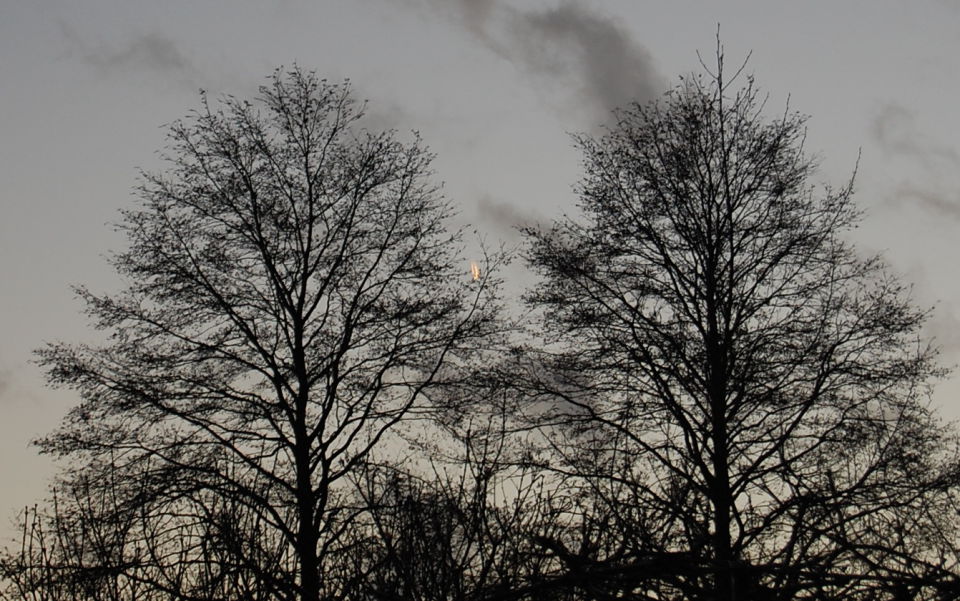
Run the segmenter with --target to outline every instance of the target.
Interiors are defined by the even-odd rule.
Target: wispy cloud
[[[579,85],[579,93],[604,119],[611,110],[634,101],[645,102],[657,96],[663,89],[663,81],[657,73],[650,53],[632,39],[627,31],[608,19],[568,2],[556,8],[538,12],[516,14],[512,26],[518,56],[524,65],[534,73]]]
[[[198,71],[193,62],[174,40],[158,32],[145,32],[119,43],[94,42],[86,38],[66,23],[61,23],[60,28],[66,43],[66,49],[71,57],[78,59],[104,75],[115,75],[126,76],[139,73],[160,77],[165,81],[170,81],[196,89]]]
[[[960,160],[960,155],[954,147],[937,144],[923,135],[918,126],[915,113],[900,105],[888,104],[882,108],[872,122],[872,133],[883,149],[889,153],[909,157],[922,163],[929,168],[954,167]]]
[[[925,325],[924,333],[947,357],[947,361],[956,361],[960,356],[960,315],[955,304],[940,302]]]
[[[935,182],[926,181],[921,184],[914,182],[905,181],[896,186],[894,193],[893,204],[902,205],[909,203],[922,208],[938,216],[952,219],[960,220],[960,196],[957,192]]]
[[[88,53],[87,59],[94,64],[102,68],[111,69],[119,68],[142,69],[170,72],[184,72],[192,70],[192,66],[172,40],[158,33],[152,32],[130,41],[124,46],[114,49],[106,49],[102,48],[95,52]]]
[[[529,227],[535,228],[543,226],[547,223],[547,220],[531,212],[519,209],[513,204],[498,201],[488,195],[483,195],[477,203],[477,213],[480,218],[496,227],[502,234],[517,236],[520,228]]]
[[[886,153],[891,161],[899,162],[906,172],[911,173],[895,185],[890,202],[898,206],[909,205],[923,209],[937,216],[960,220],[960,196],[957,192],[957,175],[960,171],[960,154],[955,147],[941,143],[924,133],[918,122],[916,113],[898,104],[888,104],[880,110],[871,123],[872,134],[882,151]]]
[[[565,1],[553,7],[533,10],[510,6],[494,0],[424,0],[418,5],[456,22],[490,50],[512,63],[545,93],[555,97],[567,95],[566,100],[585,108],[590,125],[606,121],[612,110],[635,101],[643,103],[655,97],[665,89],[665,82],[657,71],[652,57],[648,50],[630,36],[628,31],[611,19],[570,0]]]

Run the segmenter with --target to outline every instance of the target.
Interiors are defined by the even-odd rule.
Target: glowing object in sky
[[[480,278],[480,269],[476,262],[471,262],[470,270],[472,277],[473,281],[478,281]]]

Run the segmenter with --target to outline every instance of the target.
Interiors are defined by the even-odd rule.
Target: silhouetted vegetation
[[[416,141],[403,145],[390,134],[361,130],[361,112],[344,85],[333,85],[297,70],[275,75],[254,104],[228,97],[217,110],[208,105],[170,128],[169,171],[143,175],[139,207],[126,213],[121,225],[131,244],[112,261],[129,286],[122,293],[104,297],[79,289],[97,326],[111,333],[110,343],[99,348],[54,344],[39,352],[53,384],[75,388],[83,398],[59,431],[40,442],[44,450],[79,461],[89,482],[114,479],[110,513],[80,520],[130,520],[123,573],[176,597],[191,598],[233,597],[232,583],[239,578],[270,598],[320,599],[340,596],[343,584],[326,569],[327,558],[344,554],[345,535],[364,510],[340,483],[360,470],[372,451],[390,443],[394,428],[408,417],[433,411],[432,390],[445,385],[496,330],[496,302],[485,280],[471,281],[457,252],[459,235],[445,230],[450,209],[429,180],[431,155]]]
[[[53,502],[24,512],[22,545],[0,560],[6,586],[0,598],[87,601],[273,599],[316,601],[672,600],[952,600],[960,596],[960,466],[956,433],[929,410],[930,387],[945,374],[920,333],[926,317],[879,258],[858,256],[845,235],[859,222],[851,182],[836,190],[814,185],[815,163],[803,149],[805,117],[788,111],[770,120],[751,77],[727,74],[719,51],[716,67],[682,81],[659,102],[622,109],[617,124],[600,138],[577,137],[585,168],[578,188],[583,216],[527,233],[526,259],[542,279],[526,295],[536,336],[524,340],[501,315],[496,280],[487,273],[472,279],[458,253],[460,235],[445,228],[451,210],[430,181],[430,157],[418,140],[402,145],[392,133],[368,133],[347,86],[330,84],[300,70],[275,74],[253,103],[231,98],[171,126],[168,171],[143,175],[139,206],[123,215],[130,246],[112,260],[128,286],[116,296],[79,290],[96,325],[111,336],[102,347],[54,344],[39,352],[52,384],[75,389],[83,400],[40,447],[72,462],[53,487]]]
[[[842,236],[858,223],[850,185],[820,191],[809,181],[816,165],[803,151],[804,117],[788,112],[768,122],[761,117],[764,99],[749,77],[741,89],[730,87],[720,53],[714,72],[684,80],[659,103],[620,111],[618,125],[601,139],[579,138],[586,170],[579,189],[585,221],[566,220],[547,232],[531,231],[530,262],[545,278],[529,295],[529,301],[543,310],[546,347],[531,391],[552,408],[536,420],[550,445],[553,469],[564,475],[564,488],[581,488],[592,510],[619,539],[611,549],[581,559],[622,566],[608,594],[615,597],[669,584],[669,597],[700,599],[886,598],[891,580],[936,599],[938,583],[956,582],[955,549],[946,550],[936,534],[948,531],[956,513],[940,511],[959,476],[954,436],[929,411],[929,385],[944,373],[919,335],[926,313],[912,307],[906,288],[887,272],[880,258],[860,258]],[[637,562],[658,562],[657,570],[638,570]]]

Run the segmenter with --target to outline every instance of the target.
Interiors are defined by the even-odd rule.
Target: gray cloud
[[[363,111],[363,118],[360,124],[360,128],[375,133],[391,130],[395,130],[401,139],[409,133],[405,126],[416,123],[415,116],[407,108],[387,98],[370,101],[366,100],[367,96],[357,85],[351,82],[351,94]]]
[[[477,203],[477,213],[484,220],[490,223],[500,230],[500,233],[505,234],[518,235],[518,228],[529,227],[545,227],[547,221],[534,213],[519,209],[513,204],[505,202],[500,202],[487,195],[483,195]]]
[[[97,52],[88,53],[87,57],[89,61],[98,66],[109,69],[120,68],[145,69],[173,72],[183,72],[191,69],[190,63],[171,40],[155,32],[146,34],[129,42],[124,46],[113,50],[101,49]]]
[[[918,161],[931,168],[956,167],[960,162],[960,155],[955,148],[935,144],[924,137],[918,126],[915,113],[904,107],[896,104],[888,104],[882,108],[871,124],[872,133],[885,151],[892,154],[906,156]]]
[[[871,123],[871,131],[880,148],[893,160],[900,162],[915,173],[912,178],[903,180],[896,185],[889,203],[898,206],[918,207],[938,217],[960,220],[960,198],[955,191],[957,187],[956,175],[960,170],[960,153],[953,147],[938,143],[925,135],[917,122],[915,113],[900,105],[890,104],[883,107]]]
[[[624,106],[633,101],[645,102],[656,97],[664,87],[648,51],[633,40],[626,31],[611,20],[590,12],[578,5],[568,2],[556,8],[534,13],[518,13],[511,26],[518,52],[524,65],[536,74],[541,73],[567,83],[579,84],[581,94],[605,119],[612,109]]]
[[[924,324],[922,333],[925,340],[929,341],[941,351],[944,363],[948,364],[960,361],[960,307],[955,298],[943,297],[943,280],[940,269],[933,267],[927,259],[920,259],[904,267],[904,272],[909,275],[912,286],[911,294],[922,308],[930,310],[930,315]]]
[[[455,20],[488,48],[512,63],[552,97],[563,96],[588,110],[589,120],[603,122],[609,118],[611,110],[635,101],[643,103],[656,97],[665,87],[664,79],[657,73],[651,54],[631,37],[628,32],[614,21],[569,0],[554,7],[538,10],[526,10],[503,4],[494,0],[424,0],[434,12]]]
[[[900,205],[905,204],[905,201],[910,201],[932,213],[938,216],[952,219],[960,220],[960,200],[955,193],[944,189],[934,183],[927,182],[923,185],[907,182],[903,182],[896,188],[893,203]]]
[[[162,76],[165,81],[172,80],[192,88],[197,88],[196,81],[197,70],[193,63],[173,40],[159,32],[149,32],[141,34],[118,45],[111,45],[104,43],[94,43],[86,39],[66,23],[61,23],[60,28],[67,45],[67,51],[70,56],[78,59],[105,75],[140,73]]]
[[[924,332],[943,353],[947,355],[946,359],[951,362],[956,361],[960,355],[960,315],[953,304],[947,303],[939,303],[932,313],[930,318],[925,325]]]
[[[437,0],[433,3],[441,8],[445,7],[449,10],[453,10],[455,15],[460,18],[465,26],[470,30],[479,35],[483,35],[487,25],[497,6],[497,0],[455,0],[447,2],[441,0]]]

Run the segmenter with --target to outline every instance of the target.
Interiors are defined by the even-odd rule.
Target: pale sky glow
[[[856,237],[864,253],[882,252],[895,271],[912,283],[917,304],[935,307],[928,332],[942,348],[945,365],[960,363],[960,280],[957,265],[960,231],[960,1],[659,2],[636,0],[303,0],[255,1],[0,0],[0,304],[0,533],[5,539],[17,508],[40,500],[55,469],[28,444],[54,427],[77,398],[69,392],[47,390],[30,354],[47,340],[82,341],[94,337],[70,288],[74,283],[105,291],[119,285],[103,257],[124,242],[109,224],[131,203],[138,170],[162,167],[163,126],[199,106],[198,90],[249,98],[275,67],[296,63],[332,80],[351,79],[357,96],[369,99],[369,126],[418,131],[436,155],[436,179],[460,209],[459,222],[471,225],[488,243],[521,241],[512,226],[576,212],[572,187],[581,173],[569,133],[599,131],[611,108],[632,98],[649,101],[684,74],[699,70],[697,50],[710,62],[718,23],[731,67],[753,51],[747,70],[767,93],[770,117],[789,107],[811,116],[806,146],[821,159],[821,181],[844,186],[860,156],[855,198],[867,215]],[[935,397],[948,418],[960,418],[960,374],[941,385]],[[511,292],[530,282],[519,265],[505,273]]]

